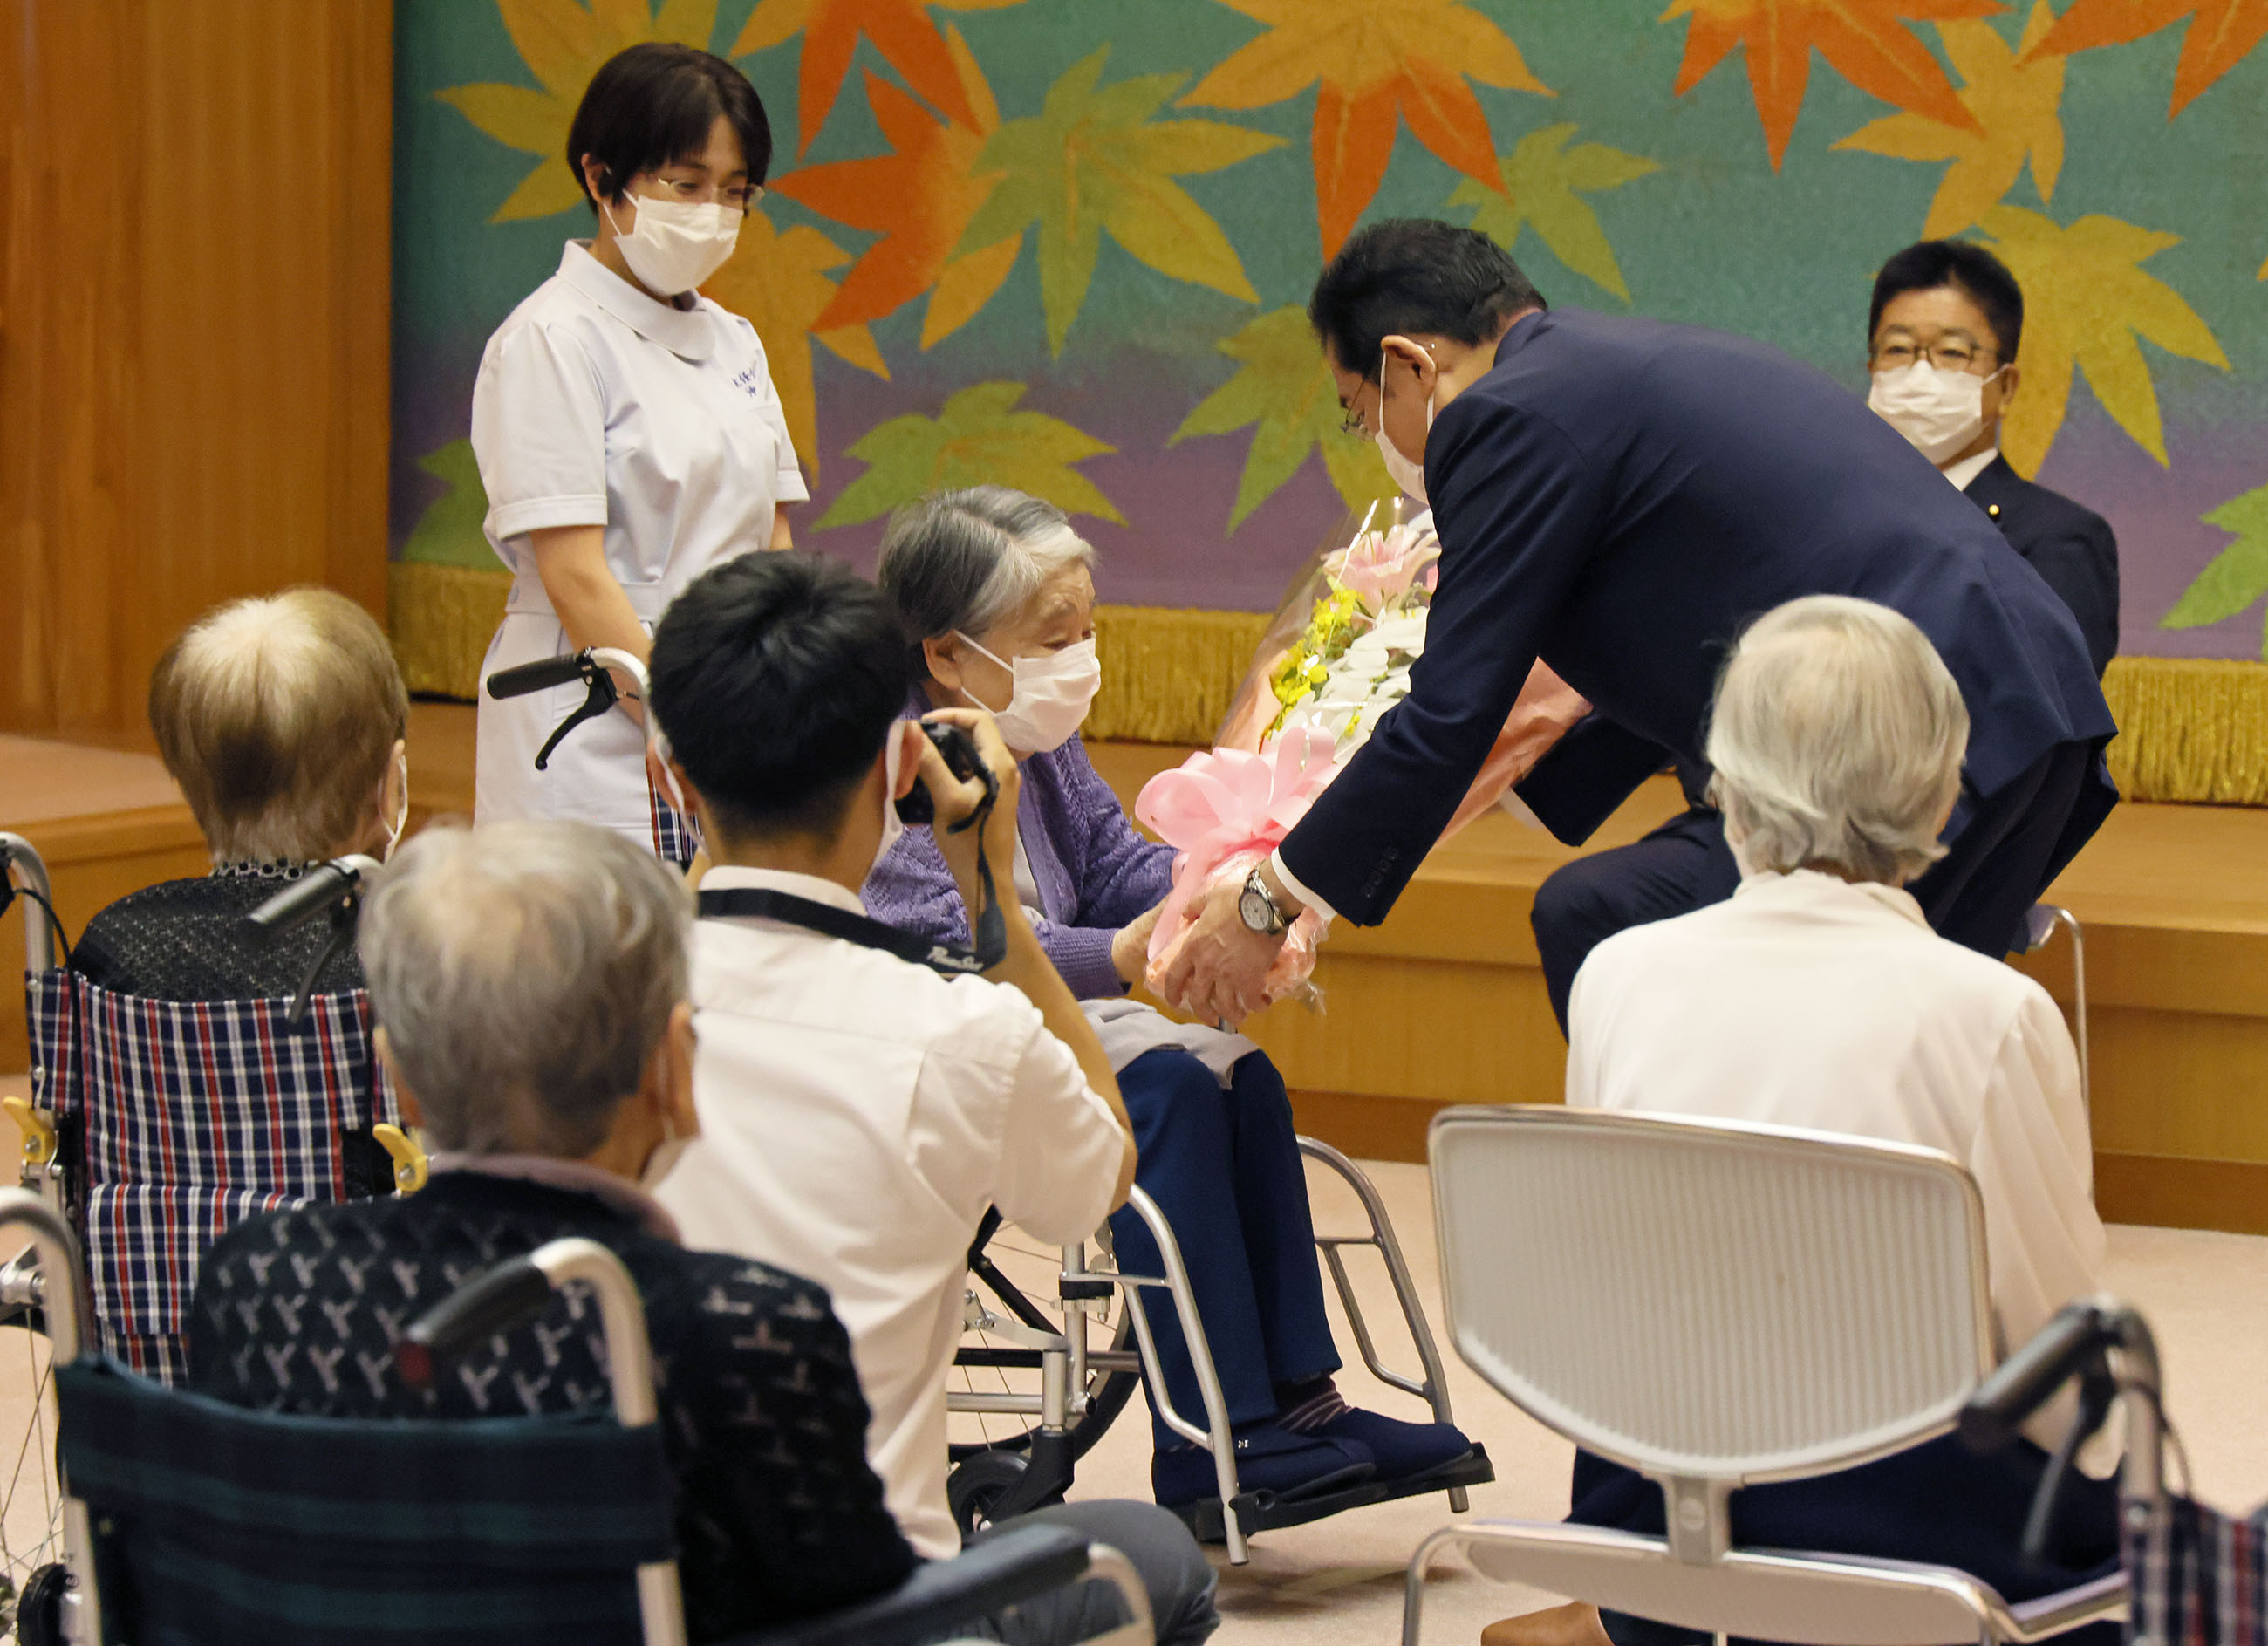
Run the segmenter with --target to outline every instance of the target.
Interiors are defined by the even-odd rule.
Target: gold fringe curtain
[[[2268,805],[2268,663],[2137,658],[2114,660],[2104,689],[2121,733],[2108,750],[2111,773],[2128,800]],[[1209,745],[1270,620],[1265,614],[1104,606],[1095,613],[1104,682],[1086,730],[1092,738]],[[391,568],[392,626],[394,648],[411,691],[470,700],[478,693],[480,662],[501,615],[511,578],[504,572],[399,562]]]
[[[2135,657],[2117,658],[2110,665],[2103,687],[2120,734],[2108,747],[2110,768],[2124,797],[2129,800],[2268,805],[2268,664],[2220,659],[2176,659]]]
[[[512,579],[509,573],[421,562],[395,562],[390,568],[390,631],[398,663],[409,691],[472,701],[478,695],[480,664],[499,623]]]

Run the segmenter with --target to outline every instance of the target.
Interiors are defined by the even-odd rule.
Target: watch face
[[[1244,923],[1256,932],[1269,932],[1278,924],[1278,915],[1271,900],[1263,891],[1248,886],[1241,894],[1240,900],[1240,915]]]

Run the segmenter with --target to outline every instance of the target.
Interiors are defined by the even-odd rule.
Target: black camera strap
[[[948,975],[978,974],[989,971],[1005,958],[1006,947],[1005,919],[998,907],[990,865],[980,850],[977,871],[986,907],[974,923],[977,941],[974,948],[939,942],[833,905],[768,888],[736,887],[700,891],[696,902],[700,917],[754,917],[777,921],[892,955]]]
[[[819,934],[877,950],[950,975],[976,974],[990,968],[974,951],[959,945],[940,943],[827,903],[768,888],[734,887],[699,892],[698,912],[702,918],[747,917],[768,919],[801,927]]]

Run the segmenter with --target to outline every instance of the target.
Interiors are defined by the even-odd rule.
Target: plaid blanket
[[[2169,1500],[2163,1539],[2154,1539],[2146,1525],[2125,1529],[2125,1561],[2132,1588],[2127,1639],[2138,1646],[2257,1646],[2268,1637],[2268,1504],[2241,1518],[2227,1517],[2183,1496]]]
[[[183,1319],[204,1253],[221,1233],[259,1211],[347,1198],[343,1135],[398,1117],[393,1093],[371,1047],[371,1007],[363,991],[314,996],[299,1025],[288,1024],[286,1000],[177,1003],[117,995],[60,969],[27,979],[27,1020],[32,1026],[34,1102],[51,1110],[65,1139],[65,1189],[86,1246],[91,1290],[102,1348],[161,1382],[180,1382],[187,1373]]]

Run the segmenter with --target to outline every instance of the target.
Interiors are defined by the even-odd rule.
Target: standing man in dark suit
[[[2023,298],[2014,276],[1991,253],[1967,242],[1935,239],[1906,247],[1884,264],[1874,283],[1868,325],[1869,405],[1974,503],[2073,613],[2099,679],[2118,642],[2118,572],[2115,537],[2108,523],[2088,509],[2018,475],[1999,452],[1999,418],[2019,389]],[[1548,991],[1563,1028],[1572,978],[1593,947],[1618,930],[1682,914],[1728,895],[1740,877],[1705,790],[1707,770],[1679,760],[1688,808],[1638,842],[1575,860],[1551,874],[1538,890],[1530,917]]]
[[[1724,649],[1753,617],[1803,593],[1849,593],[1903,611],[1929,636],[1962,688],[1973,721],[1962,792],[1946,832],[1948,854],[1911,888],[1939,931],[1980,951],[2001,953],[2035,897],[2095,831],[2117,799],[2100,754],[2114,729],[2076,624],[2060,601],[1911,445],[1824,375],[1758,343],[1697,328],[1548,309],[1510,257],[1485,236],[1430,220],[1377,223],[1351,238],[1320,278],[1309,308],[1353,429],[1371,431],[1403,489],[1430,500],[1443,549],[1427,639],[1408,695],[1253,877],[1205,898],[1164,985],[1166,996],[1206,1017],[1237,1020],[1256,1007],[1286,920],[1312,906],[1366,925],[1383,918],[1465,794],[1539,654],[1597,708],[1531,771],[1518,790],[1559,838],[1578,844],[1671,753],[1700,761],[1705,713]]]
[[[2002,535],[2073,612],[2098,678],[2117,651],[2119,636],[2117,547],[2110,523],[2076,502],[2019,476],[1999,451],[2000,418],[2021,386],[2019,350],[2024,312],[2021,288],[2006,267],[1989,252],[1967,241],[1933,240],[1911,246],[1887,261],[1875,279],[1869,317],[1870,404],[1998,525]]]

